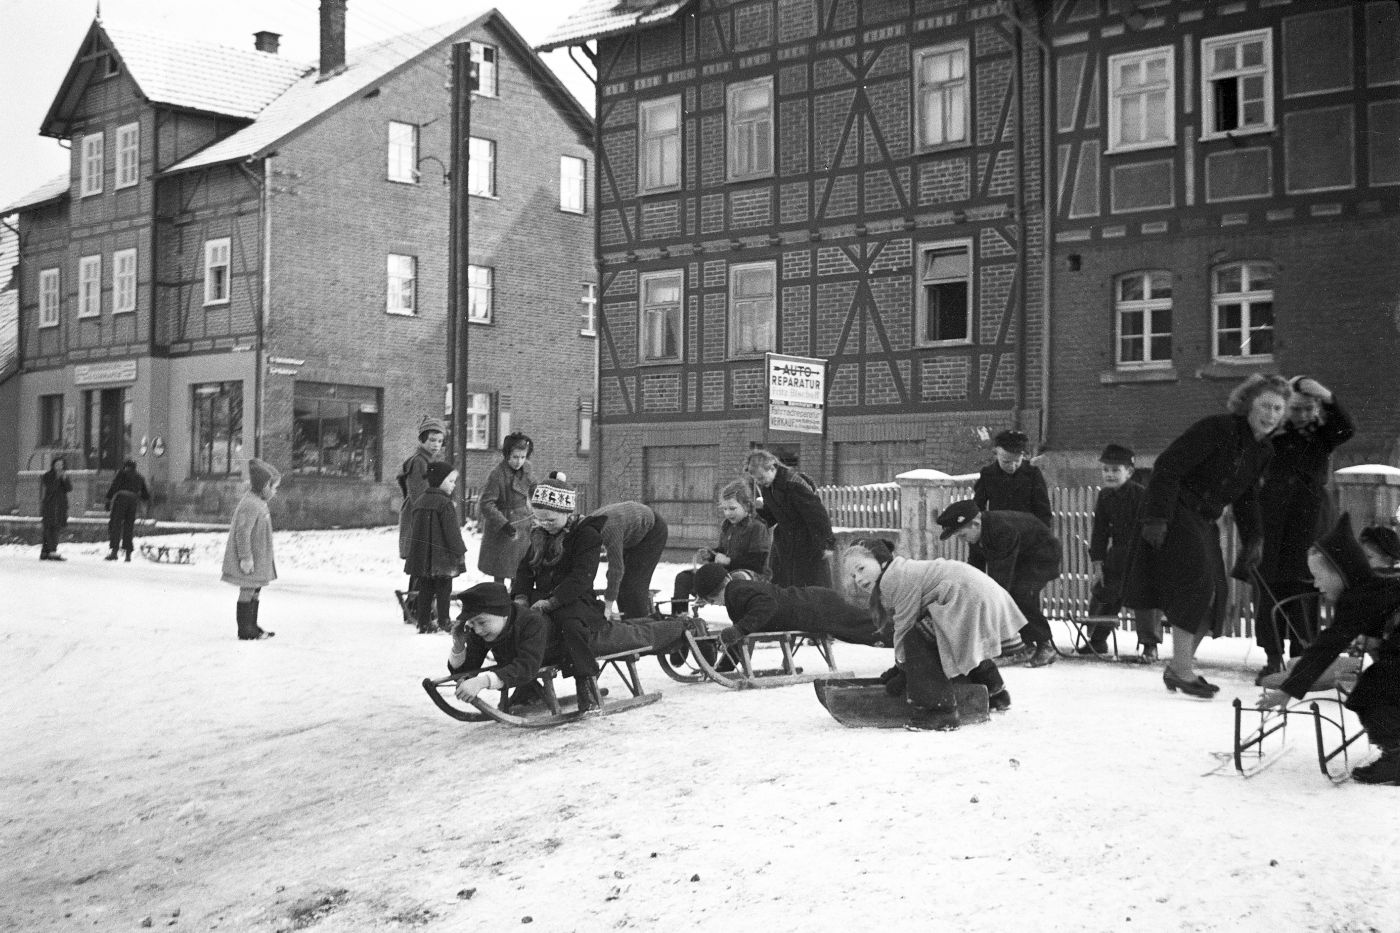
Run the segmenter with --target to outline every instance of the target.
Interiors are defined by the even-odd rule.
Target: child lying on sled
[[[550,622],[543,613],[513,602],[503,583],[483,582],[460,593],[462,607],[460,617],[451,629],[452,645],[447,667],[452,674],[481,668],[489,652],[496,662],[496,669],[459,680],[455,692],[460,700],[469,701],[486,689],[513,689],[512,700],[517,706],[535,697],[534,682],[544,664],[550,641]]]

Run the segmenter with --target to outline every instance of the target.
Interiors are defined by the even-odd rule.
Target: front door
[[[88,468],[114,471],[120,468],[129,453],[131,428],[131,409],[126,388],[85,391],[86,409],[85,451]]]

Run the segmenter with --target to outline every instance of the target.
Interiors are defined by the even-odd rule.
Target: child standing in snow
[[[718,545],[713,548],[699,548],[693,561],[698,567],[712,562],[732,573],[741,570],[751,572],[757,579],[767,579],[766,565],[771,542],[771,533],[767,525],[754,515],[754,504],[748,483],[738,480],[724,486],[719,498],[719,509],[724,518],[720,529]],[[672,602],[672,614],[681,616],[689,610],[689,599],[696,570],[688,569],[679,572],[675,577]]]
[[[1113,615],[1121,611],[1123,582],[1138,540],[1137,519],[1146,489],[1133,480],[1134,454],[1128,447],[1109,443],[1101,454],[1101,486],[1094,511],[1089,551],[1094,577],[1090,615]],[[1161,614],[1157,609],[1132,609],[1143,664],[1156,661],[1162,636]],[[1080,654],[1105,654],[1112,624],[1094,625],[1089,644],[1078,649]]]
[[[263,630],[258,624],[259,597],[261,588],[269,584],[277,578],[274,559],[272,529],[268,503],[275,495],[281,474],[271,465],[256,458],[250,458],[247,463],[250,491],[244,494],[237,505],[232,519],[222,567],[222,580],[240,588],[236,610],[238,638],[242,640],[257,640],[272,637],[275,633]]]
[[[436,602],[437,618],[445,627],[450,616],[451,583],[454,577],[466,570],[464,560],[466,549],[451,496],[459,474],[449,465],[440,461],[428,464],[425,476],[427,487],[414,504],[410,528],[409,554],[405,561],[404,571],[418,581],[416,613],[417,630],[421,634],[431,634],[439,629],[431,620],[433,607]]]

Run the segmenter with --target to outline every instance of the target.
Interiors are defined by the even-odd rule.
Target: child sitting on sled
[[[719,509],[724,519],[721,526],[717,545],[713,548],[701,547],[695,554],[694,562],[697,568],[713,563],[730,572],[748,571],[757,579],[766,579],[768,554],[771,547],[771,533],[769,527],[754,515],[754,503],[749,484],[743,480],[737,480],[724,487],[719,496]],[[679,571],[675,578],[672,602],[672,615],[682,615],[687,612],[696,569]]]
[[[906,728],[915,731],[951,731],[960,725],[953,684],[969,682],[986,686],[991,709],[1005,711],[1010,707],[1010,697],[995,662],[1003,641],[1014,637],[1026,620],[1009,593],[992,578],[962,561],[944,559],[916,560],[893,556],[893,543],[880,539],[861,539],[849,546],[844,563],[854,585],[871,595],[872,610],[880,612],[895,648],[896,667],[884,675],[887,691],[897,696],[901,688],[912,708]]]

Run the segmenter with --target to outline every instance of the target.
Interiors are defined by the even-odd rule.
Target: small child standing
[[[1114,615],[1121,610],[1123,585],[1138,539],[1138,513],[1147,490],[1134,480],[1134,454],[1128,447],[1108,443],[1101,455],[1101,487],[1094,511],[1089,552],[1094,576],[1090,615]],[[1141,652],[1140,662],[1149,663],[1158,660],[1158,647],[1162,639],[1161,611],[1154,609],[1131,610]],[[1080,654],[1105,654],[1112,624],[1094,625],[1089,644],[1078,649]]]
[[[281,474],[271,465],[256,458],[250,458],[247,463],[250,491],[244,494],[234,511],[222,567],[222,581],[239,587],[236,614],[239,640],[258,640],[272,637],[275,633],[263,630],[258,624],[259,596],[261,588],[277,579],[274,559],[272,529],[268,503],[275,495]]]
[[[740,480],[730,483],[721,490],[718,507],[723,517],[717,547],[699,548],[693,562],[698,566],[710,563],[719,565],[731,573],[742,570],[751,572],[755,579],[767,579],[766,565],[771,543],[770,528],[754,515],[754,503],[748,482]],[[689,601],[696,570],[688,569],[678,573],[675,578],[672,602],[672,615],[685,615],[689,609]]]
[[[451,496],[459,474],[447,463],[435,460],[426,467],[426,488],[414,503],[410,527],[409,554],[405,560],[404,571],[418,581],[416,612],[417,631],[422,635],[438,631],[431,614],[435,602],[438,622],[445,627],[449,621],[452,579],[466,570],[464,561],[466,549]]]

